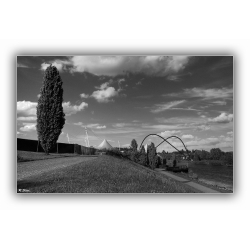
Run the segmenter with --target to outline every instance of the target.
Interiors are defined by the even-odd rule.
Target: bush
[[[126,158],[128,157],[117,149],[114,148],[112,149],[104,151],[106,152],[106,155],[108,155],[119,158]]]

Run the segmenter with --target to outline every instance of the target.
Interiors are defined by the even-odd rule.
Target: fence
[[[95,148],[91,148],[76,144],[59,143],[55,143],[57,144],[50,150],[50,153],[68,153],[86,155],[94,155],[96,150]],[[37,140],[32,140],[17,138],[17,150],[24,151],[40,152],[44,152],[44,151],[42,147],[39,142],[39,146]]]

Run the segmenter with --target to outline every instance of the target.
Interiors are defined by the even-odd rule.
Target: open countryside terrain
[[[51,159],[28,162],[22,162],[17,164],[17,188],[18,192],[23,189],[27,190],[31,193],[192,193],[199,192],[195,189],[187,186],[150,169],[125,159],[119,159],[111,156],[103,155],[98,157],[84,157],[80,156],[76,157]]]

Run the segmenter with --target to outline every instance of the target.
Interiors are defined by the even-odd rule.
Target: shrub
[[[121,153],[123,152],[121,152],[117,149],[113,148],[114,149],[106,150],[106,155],[114,156],[115,157],[122,158],[125,156]]]
[[[41,89],[37,107],[37,127],[38,139],[46,154],[48,154],[50,149],[55,145],[60,135],[65,122],[64,114],[62,105],[63,99],[63,92],[62,85],[63,83],[60,77],[59,72],[56,67],[50,65],[45,71],[43,83],[43,87]]]
[[[197,151],[195,151],[194,156],[194,161],[200,161],[201,160],[199,155]]]

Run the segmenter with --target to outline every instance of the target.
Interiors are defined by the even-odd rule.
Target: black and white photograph
[[[250,62],[249,5],[247,1],[162,1],[85,1],[75,0],[68,2],[46,0],[38,3],[26,1],[4,1],[1,5],[1,99],[1,113],[0,222],[0,249],[31,250],[86,250],[166,250],[221,250],[250,249],[249,233],[250,217],[250,194],[249,140]]]
[[[28,194],[36,193],[93,194],[123,193],[130,194],[234,194],[234,55],[212,55],[96,55],[17,55],[16,60],[16,116],[17,162],[16,171],[17,193]]]

